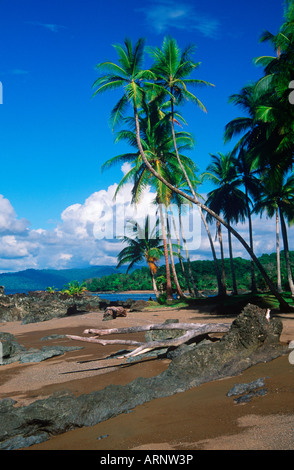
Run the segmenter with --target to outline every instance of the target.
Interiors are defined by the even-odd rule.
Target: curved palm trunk
[[[279,209],[281,225],[283,240],[284,248],[284,252],[286,264],[288,279],[289,286],[291,293],[292,297],[294,297],[294,286],[292,272],[290,263],[289,252],[288,240],[287,233],[286,225],[283,213],[282,212],[280,207]]]
[[[214,264],[218,287],[218,295],[221,296],[226,295],[225,285],[223,285],[217,259],[212,237],[207,223],[200,206],[198,205],[198,209],[205,227],[209,240],[213,257]],[[198,204],[198,200],[194,189],[192,185],[185,169],[180,159],[177,147],[175,134],[174,127],[174,122],[173,117],[174,115],[173,102],[171,99],[171,125],[173,140],[174,145],[177,159],[182,171],[191,191],[194,198],[194,203]]]
[[[236,280],[234,265],[233,256],[232,245],[231,232],[232,231],[228,230],[228,234],[229,250],[230,257],[231,271],[232,277],[233,291],[233,295],[237,295],[238,294]],[[230,227],[230,224],[229,225]]]
[[[197,197],[192,197],[187,194],[179,189],[175,187],[164,178],[156,172],[149,162],[145,155],[140,139],[140,129],[138,113],[137,108],[134,102],[134,113],[136,128],[136,138],[138,147],[143,160],[146,166],[152,174],[156,177],[168,187],[173,191],[195,204],[200,208],[204,210],[217,220],[229,230],[238,240],[243,246],[249,254],[253,259],[267,285],[272,293],[278,300],[283,311],[289,312],[293,312],[293,307],[290,306],[276,289],[264,268],[252,250],[240,234],[236,230],[229,226],[225,220],[224,220],[217,214],[199,201],[198,201]]]
[[[166,270],[166,276],[167,284],[166,288],[167,300],[173,300],[173,296],[172,289],[171,280],[170,269],[168,252],[167,241],[167,237],[165,228],[165,224],[163,214],[162,208],[161,204],[159,204],[159,208],[160,218],[162,229],[162,233],[164,249],[164,253]]]
[[[167,233],[169,246],[170,252],[171,265],[172,273],[176,288],[178,294],[180,298],[184,298],[184,295],[180,286],[177,275],[174,261],[172,244],[168,218],[167,209],[165,205],[166,214],[167,228]]]
[[[281,274],[280,259],[280,251],[279,232],[279,213],[277,208],[276,210],[276,249],[277,269],[277,288],[278,292],[282,292]]]

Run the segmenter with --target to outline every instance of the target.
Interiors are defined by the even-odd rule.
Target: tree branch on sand
[[[120,358],[127,357],[134,357],[140,354],[143,354],[154,349],[165,347],[176,347],[200,335],[211,333],[224,333],[228,331],[231,325],[226,323],[212,323],[208,324],[194,323],[164,323],[162,324],[151,324],[143,326],[139,326],[126,328],[98,329],[88,329],[83,332],[85,334],[93,334],[97,336],[91,337],[71,335],[66,335],[66,337],[73,340],[84,341],[103,345],[120,344],[135,346],[137,346],[135,349],[126,354],[119,356]],[[115,334],[125,334],[149,331],[151,330],[183,330],[186,332],[181,336],[170,339],[157,341],[141,342],[129,340],[108,340],[100,339],[101,336]]]

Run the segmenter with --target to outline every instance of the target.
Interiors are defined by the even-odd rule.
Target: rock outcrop
[[[86,312],[92,310],[101,310],[101,300],[99,296],[81,295],[71,296],[61,292],[50,293],[45,291],[33,291],[26,294],[0,295],[0,321],[20,321],[24,324],[36,322],[46,321],[56,317],[62,317],[82,312]]]
[[[147,304],[145,301],[135,301],[131,299],[124,301],[111,301],[107,299],[102,299],[97,295],[93,295],[86,293],[79,295],[70,295],[66,293],[58,292],[32,291],[27,294],[24,293],[5,295],[4,287],[0,285],[0,322],[20,321],[24,324],[45,321],[58,317],[62,317],[79,313],[98,310],[99,311],[104,310],[109,307],[120,307],[122,311],[126,309],[132,309],[135,311],[142,311]]]
[[[59,356],[64,354],[66,352],[75,350],[84,349],[82,347],[70,346],[52,345],[54,346],[43,346],[40,350],[35,348],[31,348],[27,349],[17,341],[15,337],[11,334],[6,332],[0,332],[0,341],[2,350],[0,360],[0,366],[10,364],[16,362],[24,363],[33,362],[41,362],[55,356]]]
[[[16,407],[14,401],[9,399],[0,401],[0,449],[20,449],[48,439],[52,434],[56,435],[81,426],[91,426],[117,415],[126,412],[135,407],[156,398],[169,396],[206,382],[238,374],[249,367],[259,362],[266,362],[288,352],[288,347],[280,342],[280,335],[282,331],[282,322],[277,318],[267,319],[264,310],[249,304],[233,322],[229,331],[218,341],[201,343],[196,347],[184,349],[183,353],[174,357],[166,371],[155,377],[149,378],[139,377],[127,385],[111,385],[102,390],[95,391],[87,395],[81,395],[77,397],[67,392],[57,393],[46,399],[36,401],[29,405]]]

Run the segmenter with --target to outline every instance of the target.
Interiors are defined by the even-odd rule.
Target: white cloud
[[[26,219],[18,219],[14,210],[9,200],[0,195],[0,234],[5,235],[3,234],[8,234],[23,233],[27,230],[29,223]]]
[[[27,23],[42,27],[54,33],[58,32],[60,29],[64,29],[66,27],[58,24],[45,23],[35,21],[31,21]]]

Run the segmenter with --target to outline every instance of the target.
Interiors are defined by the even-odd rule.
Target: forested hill
[[[102,276],[89,279],[87,283],[88,289],[94,292],[113,291],[140,290],[152,290],[152,285],[149,270],[146,266],[135,270],[129,274],[117,273],[117,272]],[[217,290],[217,285],[213,261],[204,260],[191,262],[194,277],[199,290]],[[250,261],[240,258],[235,258],[234,263],[236,274],[238,289],[246,290],[250,290]],[[269,254],[265,254],[258,258],[275,284],[277,279],[276,268],[276,253]],[[283,251],[281,253],[281,269],[283,289],[288,290],[286,268]],[[232,283],[230,265],[230,259],[225,259],[226,284],[228,289],[232,289]],[[187,287],[179,264],[177,264],[176,268],[182,289]],[[259,273],[256,267],[257,288],[262,289],[266,287],[262,278]],[[165,276],[165,267],[161,266],[158,270],[156,277],[159,280]],[[291,265],[294,266],[294,252],[290,252]],[[219,260],[220,268],[221,264]]]
[[[0,285],[5,286],[5,293],[16,292],[22,292],[38,290],[44,290],[48,287],[54,287],[58,289],[61,289],[68,283],[75,280],[81,282],[89,278],[96,277],[100,277],[104,275],[109,275],[117,272],[114,266],[94,266],[92,267],[77,269],[64,269],[60,270],[48,269],[42,270],[30,269],[12,273],[4,273],[0,274]],[[120,272],[124,272],[124,270],[120,270]]]

